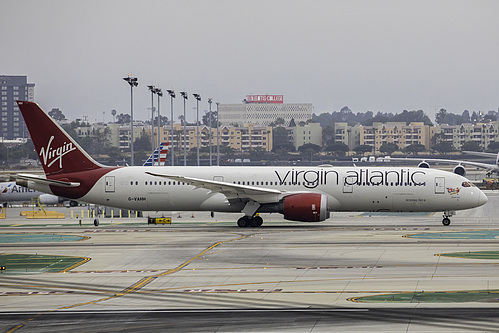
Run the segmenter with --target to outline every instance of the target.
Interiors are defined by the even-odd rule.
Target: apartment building
[[[356,147],[360,145],[360,125],[353,126],[349,126],[347,122],[339,122],[334,124],[334,142],[339,142],[343,143],[348,146],[351,151]]]
[[[422,122],[412,122],[408,125],[404,122],[395,122],[379,123],[375,122],[372,126],[360,126],[360,145],[372,145],[377,152],[383,143],[394,143],[401,149],[413,144],[423,144],[427,150],[431,148],[431,139],[435,132],[435,128],[431,126],[426,125]]]
[[[494,121],[489,123],[478,123],[474,124],[468,123],[464,123],[460,125],[451,125],[443,124],[437,127],[436,128],[436,133],[443,133],[443,140],[451,143],[456,150],[460,150],[464,143],[470,141],[478,143],[482,149],[487,149],[488,145],[493,142],[499,142],[499,121]]]
[[[261,147],[266,151],[271,151],[273,146],[272,133],[272,127],[266,126],[255,126],[251,124],[246,124],[242,127],[234,126],[223,126],[219,127],[219,142],[221,146],[228,146],[237,150],[246,150],[252,148]],[[210,130],[211,132],[211,146],[217,146],[217,129],[204,126],[199,126],[199,141],[200,147],[209,147],[210,139]],[[186,145],[187,149],[197,148],[198,138],[196,126],[186,126]],[[180,124],[174,124],[174,137],[173,144],[175,148],[183,148],[184,137],[183,132],[183,126]],[[171,128],[168,126],[163,128],[163,132],[162,141],[171,142]]]
[[[306,144],[314,144],[322,147],[322,128],[319,123],[309,123],[301,126],[289,127],[287,128],[289,141],[291,142],[296,149]]]

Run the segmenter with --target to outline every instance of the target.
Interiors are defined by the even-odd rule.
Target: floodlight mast
[[[133,126],[134,122],[133,113],[133,88],[138,86],[138,79],[129,75],[126,77],[122,79],[129,83],[131,90],[130,89],[131,95],[131,104],[130,109],[131,117],[131,121],[130,125],[131,129],[131,145],[130,143],[131,151],[131,164],[133,167],[134,163],[134,135]]]
[[[188,165],[187,164],[186,159],[186,100],[188,99],[188,95],[187,92],[180,92],[180,93],[184,100],[183,99],[184,104],[184,108],[183,127],[183,138],[184,156],[184,166]]]
[[[201,101],[201,96],[198,94],[193,94],[197,102],[196,103],[196,111],[197,109],[196,115],[197,113],[196,120],[196,127],[197,145],[197,166],[200,166],[200,149],[199,130],[199,101]]]
[[[173,123],[174,119],[173,104],[173,100],[176,96],[174,90],[167,90],[168,94],[170,95],[171,101],[171,120],[170,118],[171,126],[171,131],[170,135],[171,139],[170,145],[171,157],[171,165],[173,166],[175,165],[174,146],[174,125]]]
[[[217,166],[221,165],[220,164],[220,152],[219,131],[219,104],[221,103],[217,102],[216,104],[217,108],[217,125],[216,123],[217,129]]]
[[[160,130],[161,126],[160,109],[160,99],[163,95],[163,93],[161,89],[160,88],[156,88],[155,91],[158,97],[157,107],[158,121],[157,125],[158,125],[157,143],[159,148],[161,142],[161,134]],[[159,153],[158,155],[158,165],[159,163]]]
[[[209,165],[212,166],[212,113],[211,109],[212,105],[212,98],[208,98],[209,108],[209,158],[210,160]]]
[[[154,110],[155,112],[153,103],[156,87],[152,85],[149,85],[147,86],[151,93],[151,144],[152,150],[150,151],[154,152],[155,148],[154,145]],[[154,165],[154,160],[153,163]]]

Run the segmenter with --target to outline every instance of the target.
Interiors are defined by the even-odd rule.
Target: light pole
[[[217,102],[216,104],[217,106],[217,166],[221,165],[220,164],[220,152],[219,135],[219,104],[221,104]]]
[[[151,142],[152,150],[150,151],[154,152],[155,149],[154,144],[154,118],[154,109],[153,100],[154,100],[153,96],[155,93],[155,87],[151,85],[146,86],[148,87],[148,88],[151,92]],[[153,160],[153,164],[154,166],[154,162]]]
[[[173,100],[176,96],[175,97],[175,92],[172,90],[167,90],[167,91],[171,98],[171,120],[170,118],[171,126],[171,140],[170,144],[171,154],[171,161],[172,159],[171,165],[173,166],[175,165],[174,158],[175,160],[174,151],[174,127],[173,120],[174,122],[173,105]]]
[[[183,133],[184,139],[183,137],[184,145],[183,143],[184,151],[184,166],[188,165],[186,163],[186,100],[188,99],[188,95],[187,92],[180,92],[181,96],[185,99],[183,100],[184,104],[184,109],[183,128]]]
[[[138,85],[138,79],[135,77],[128,76],[128,77],[123,78],[123,80],[127,81],[129,84],[131,88],[131,108],[130,106],[131,114],[131,164],[133,167],[134,163],[134,141],[133,122],[134,122],[133,115],[133,87],[139,86]]]
[[[157,122],[158,128],[158,135],[157,139],[158,147],[160,146],[161,142],[160,128],[161,128],[160,109],[160,97],[164,96],[163,95],[162,91],[160,88],[156,88],[155,91],[158,97],[158,104],[157,102],[158,108],[158,124]],[[159,163],[159,153],[158,155],[158,165]]]
[[[209,158],[210,160],[209,165],[212,166],[212,117],[211,110],[212,102],[212,98],[208,98],[209,108]]]
[[[199,94],[193,94],[197,102],[196,111],[197,109],[196,126],[197,145],[197,166],[200,166],[200,150],[199,131],[199,101],[201,101],[201,98]]]

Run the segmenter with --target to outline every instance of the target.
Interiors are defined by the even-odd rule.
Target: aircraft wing
[[[498,154],[496,153],[481,152],[469,151],[463,151],[463,153],[479,156],[493,158],[497,157]]]
[[[19,183],[20,182],[27,181],[31,181],[39,184],[50,185],[61,187],[76,187],[80,185],[80,183],[74,182],[68,182],[55,180],[47,179],[43,177],[35,175],[23,174],[17,174],[15,177],[17,185],[18,184],[24,186],[23,184]]]
[[[395,158],[391,157],[388,159],[389,158],[385,159],[389,161],[391,160],[402,161],[410,161],[421,162],[425,161],[428,162],[432,162],[447,163],[452,164],[469,165],[479,167],[486,169],[497,169],[497,165],[491,164],[476,162],[460,160],[444,159],[434,159],[412,158]]]
[[[196,187],[197,188],[203,188],[215,192],[221,193],[225,195],[229,198],[236,198],[245,197],[257,200],[263,196],[274,195],[280,195],[285,192],[276,189],[264,188],[250,186],[210,180],[182,176],[161,174],[150,172],[145,173],[153,176],[167,178],[169,179],[187,183]]]

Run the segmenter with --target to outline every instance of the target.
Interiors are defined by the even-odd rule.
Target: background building
[[[435,128],[433,126],[425,125],[421,122],[412,122],[408,125],[404,122],[395,122],[379,123],[375,122],[372,126],[360,126],[360,145],[369,145],[374,147],[376,152],[385,143],[392,143],[397,145],[401,149],[413,144],[423,144],[428,151],[431,147],[431,139],[435,132]]]
[[[9,140],[28,137],[28,132],[16,101],[20,100],[27,101],[34,101],[34,90],[35,84],[27,83],[27,76],[14,76],[0,75],[1,112],[0,123],[0,137]]]
[[[294,104],[287,104],[283,103],[283,95],[248,95],[242,104],[220,104],[218,109],[220,122],[224,125],[235,125],[242,126],[245,124],[252,124],[256,126],[269,126],[274,123],[279,118],[284,119],[284,126],[288,126],[293,118],[296,124],[312,119],[312,103]]]
[[[236,150],[245,150],[260,147],[267,151],[271,151],[273,147],[272,127],[258,127],[250,124],[246,124],[240,127],[232,126],[221,126],[219,129],[220,138],[219,140],[220,146],[227,146]],[[197,147],[197,131],[196,126],[186,126],[186,149],[192,149]],[[173,144],[176,149],[183,149],[183,126],[180,124],[174,124],[174,140]],[[199,126],[200,141],[200,148],[209,147],[210,128],[206,126]],[[217,132],[216,128],[211,128],[211,132],[212,139],[211,143],[212,147],[216,147],[217,143]],[[170,142],[170,127],[164,129],[165,136],[164,141]]]
[[[469,123],[464,123],[460,125],[451,125],[443,124],[437,127],[436,128],[436,133],[440,133],[441,137],[441,140],[451,143],[454,149],[458,150],[467,142],[474,142],[478,144],[481,149],[487,149],[490,143],[499,142],[499,121],[493,121],[488,123],[477,123],[473,124]]]
[[[309,123],[302,126],[287,127],[289,140],[293,145],[296,150],[300,147],[306,144],[314,144],[322,147],[322,129],[319,123]]]
[[[334,124],[334,142],[339,142],[343,143],[348,146],[351,151],[356,147],[360,145],[360,125],[350,126],[345,122],[338,122]]]

